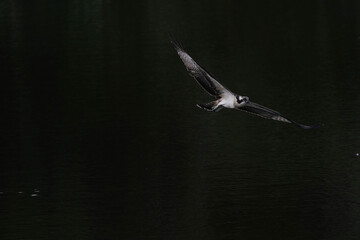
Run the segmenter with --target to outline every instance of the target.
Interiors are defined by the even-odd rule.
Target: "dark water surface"
[[[360,5],[358,1],[339,1],[335,4],[327,1],[280,1],[262,4],[233,1],[139,1],[135,3],[106,0],[30,1],[6,0],[0,2],[0,48],[2,112],[0,178],[0,239],[309,239],[344,240],[360,238],[360,156],[360,76],[359,72],[360,42]],[[325,123],[322,129],[306,131],[292,125],[258,118],[239,111],[223,110],[218,113],[209,113],[197,108],[194,104],[211,100],[188,74],[169,43],[168,32],[177,36],[192,56],[235,92],[249,96],[251,100],[275,109],[304,124]]]

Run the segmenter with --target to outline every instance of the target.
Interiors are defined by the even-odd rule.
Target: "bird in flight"
[[[212,96],[216,98],[216,100],[208,103],[202,104],[197,104],[197,106],[205,110],[210,111],[216,112],[224,108],[235,109],[244,111],[265,118],[294,124],[299,127],[303,129],[311,129],[319,127],[320,125],[307,126],[296,122],[284,116],[280,113],[276,111],[250,101],[248,97],[239,95],[232,92],[221,83],[215,79],[215,77],[198,64],[196,62],[181,46],[176,40],[172,39],[171,42],[173,44],[174,48],[182,61],[191,77],[193,77],[204,90]]]

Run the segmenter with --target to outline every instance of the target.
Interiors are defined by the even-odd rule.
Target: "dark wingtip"
[[[175,49],[176,51],[181,50],[183,49],[182,45],[177,40],[172,33],[168,33],[169,38],[171,43]]]
[[[294,122],[293,122],[294,124],[303,129],[315,129],[320,128],[324,126],[324,124],[317,124],[310,126],[304,125]]]
[[[323,127],[325,125],[322,123],[320,124],[318,124],[311,126],[312,129],[319,128]]]

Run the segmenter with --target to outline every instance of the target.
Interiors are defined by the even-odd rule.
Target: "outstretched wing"
[[[223,97],[223,96],[228,94],[232,94],[233,93],[215,79],[214,76],[213,76],[202,67],[193,60],[188,53],[186,53],[177,41],[172,39],[171,42],[185,66],[190,75],[191,76],[196,79],[196,80],[203,88],[203,89],[211,95],[217,98]]]
[[[278,112],[258,104],[249,101],[243,106],[236,109],[240,110],[245,111],[249,113],[254,114],[267,119],[271,119],[273,120],[280,121],[288,123],[292,123],[301,128],[306,129],[318,128],[320,125],[309,126],[301,124],[298,123],[285,117],[281,114]]]

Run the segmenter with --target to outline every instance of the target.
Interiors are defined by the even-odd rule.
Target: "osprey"
[[[225,86],[215,79],[215,77],[208,72],[202,67],[198,64],[192,58],[188,53],[184,51],[180,44],[176,41],[172,39],[171,42],[180,58],[184,64],[191,77],[195,78],[195,79],[203,89],[211,95],[216,98],[216,100],[208,103],[202,104],[197,104],[197,106],[205,110],[210,111],[216,112],[220,110],[225,107],[226,108],[241,110],[265,118],[294,124],[299,127],[305,129],[310,129],[319,127],[321,125],[308,126],[298,123],[285,117],[278,112],[258,104],[250,101],[248,97],[239,95],[232,92],[228,89]]]

